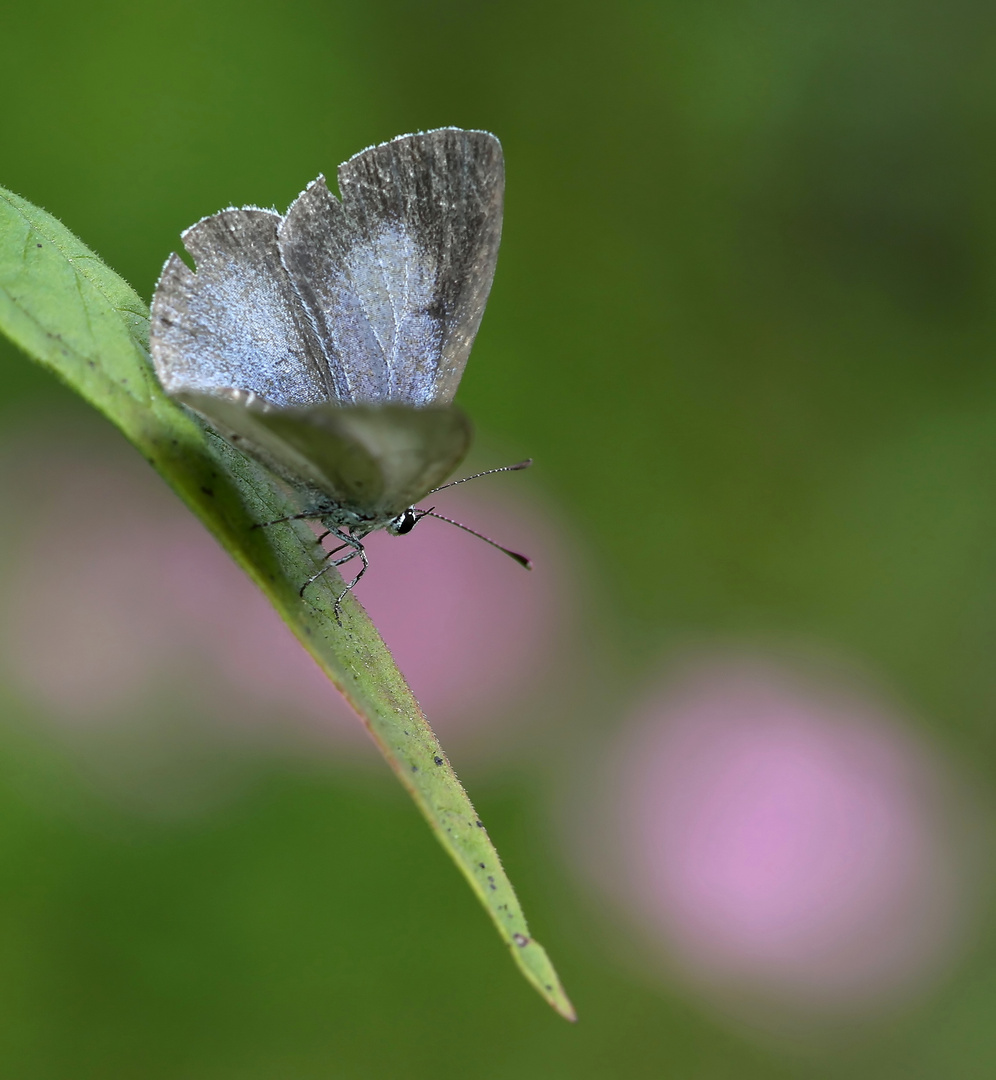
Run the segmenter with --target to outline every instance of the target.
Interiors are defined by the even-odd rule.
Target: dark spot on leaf
[[[203,493],[209,497],[214,497],[214,492],[212,489],[202,485],[200,489]]]
[[[438,756],[434,756],[433,760],[436,765],[440,767],[444,763],[442,758]]]
[[[411,767],[411,771],[413,772],[417,772],[419,771],[418,766],[413,764]]]
[[[486,864],[482,862],[480,864],[479,862],[479,867],[483,869],[486,868]]]
[[[483,823],[479,820],[475,820],[475,825],[479,828],[484,828]]]
[[[488,878],[489,886],[492,891],[496,891],[497,887],[494,880],[493,876],[489,875]]]
[[[43,245],[40,243],[36,243],[36,247],[38,248],[42,248]]]
[[[530,938],[520,933],[515,933],[513,936],[513,942],[520,947],[524,947],[530,943]]]

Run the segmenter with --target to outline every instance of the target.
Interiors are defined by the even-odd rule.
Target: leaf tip
[[[572,1023],[577,1022],[577,1014],[544,948],[534,939],[520,933],[512,934],[510,942],[514,959],[528,980],[553,1009],[562,1017]]]

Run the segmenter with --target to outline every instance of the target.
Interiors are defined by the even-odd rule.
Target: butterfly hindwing
[[[326,404],[299,409],[270,411],[259,416],[261,422],[295,452],[307,458],[323,477],[323,489],[342,492],[335,502],[347,509],[379,521],[391,518],[418,501],[447,478],[466,453],[471,437],[470,425],[462,411],[453,406],[418,409],[398,405],[339,407]]]
[[[446,479],[465,454],[470,442],[470,426],[463,413],[455,407],[416,409],[394,405],[345,407],[323,404],[296,408],[274,409],[235,390],[226,395],[185,392],[178,397],[210,420],[234,445],[242,447],[300,490],[303,500],[323,498],[344,509],[379,520],[394,517]]]

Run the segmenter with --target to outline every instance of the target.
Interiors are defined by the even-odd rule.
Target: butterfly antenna
[[[488,475],[505,472],[522,470],[529,467],[534,463],[531,458],[515,464],[487,470],[443,485],[434,489],[426,494],[430,494]]]
[[[532,563],[527,557],[503,546],[479,532],[459,522],[430,510],[420,512],[420,516],[431,516],[455,526],[482,540],[501,551],[527,569],[532,570]],[[519,465],[490,471],[494,472],[505,471],[509,468],[515,469],[525,467],[525,465]],[[466,478],[473,479],[473,477]]]

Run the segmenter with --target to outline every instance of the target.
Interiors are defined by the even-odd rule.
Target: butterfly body
[[[444,482],[470,446],[470,424],[452,402],[484,310],[500,242],[504,176],[500,143],[488,133],[450,128],[398,138],[355,155],[338,169],[339,199],[319,176],[282,215],[253,207],[229,209],[201,220],[182,235],[197,268],[195,273],[175,254],[167,261],[153,298],[150,343],[155,369],[167,393],[197,411],[236,446],[262,462],[292,487],[305,515],[316,519],[360,556],[362,537],[379,528],[401,536],[420,518],[413,504]]]

